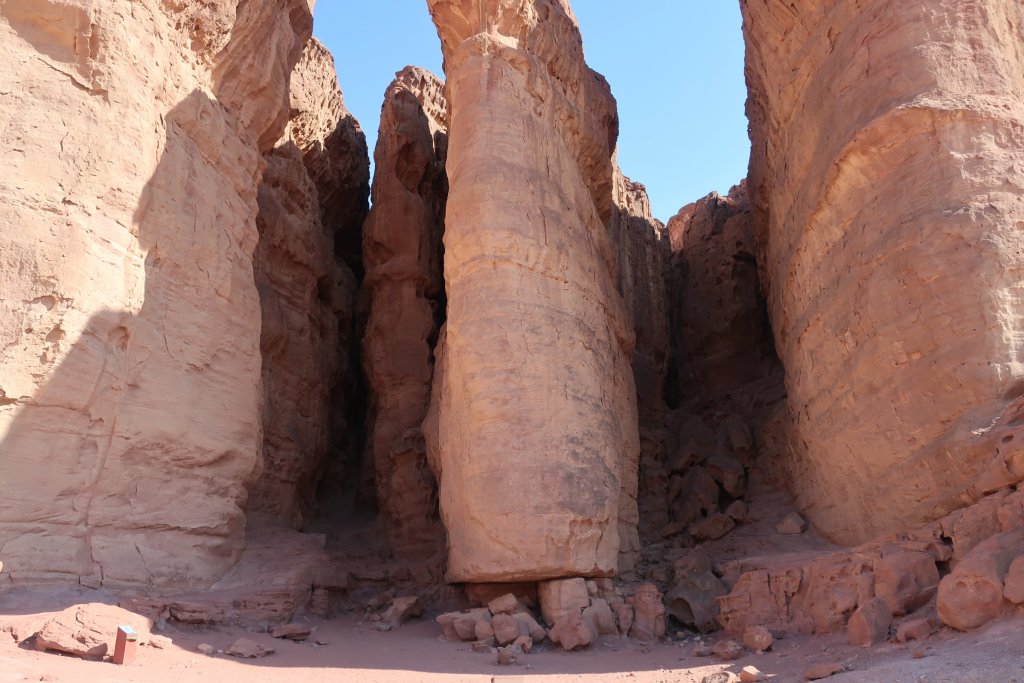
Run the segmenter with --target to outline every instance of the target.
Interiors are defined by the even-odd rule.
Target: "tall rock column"
[[[279,138],[288,119],[288,77],[310,34],[312,25],[308,0],[165,2],[157,0],[11,0],[0,4],[0,149],[0,421],[0,555],[6,567],[0,581],[64,580],[94,586],[196,587],[211,584],[237,560],[244,545],[244,505],[260,452],[260,307],[253,276],[258,187],[263,169],[262,155]]]
[[[397,75],[385,94],[375,158],[373,208],[365,224],[363,242],[366,276],[364,282],[370,308],[363,345],[363,359],[371,399],[366,456],[373,461],[379,507],[397,555],[413,559],[427,559],[443,548],[440,522],[437,516],[437,484],[427,464],[425,440],[421,428],[429,404],[434,367],[434,348],[444,311],[444,288],[442,268],[442,240],[446,199],[447,107],[442,80],[424,70],[409,66]]]
[[[877,0],[783,4],[764,0],[742,2],[747,47],[748,110],[753,147],[750,174],[763,271],[777,348],[785,368],[792,427],[788,447],[776,464],[812,521],[831,538],[853,544],[876,534],[912,528],[1024,477],[1024,453],[1017,414],[1024,392],[1024,164],[1024,51],[1024,5],[1015,0],[896,2]]]
[[[449,581],[528,581],[569,576],[603,576],[616,572],[620,542],[619,521],[636,519],[620,502],[636,496],[622,482],[635,482],[638,448],[636,399],[630,361],[634,338],[631,321],[615,285],[616,261],[606,227],[611,215],[613,171],[611,160],[617,131],[615,104],[605,81],[585,65],[576,18],[564,0],[430,0],[429,5],[442,42],[451,115],[448,166],[450,189],[445,230],[445,274],[448,308],[429,427],[431,459],[440,479],[440,506],[449,541]]]

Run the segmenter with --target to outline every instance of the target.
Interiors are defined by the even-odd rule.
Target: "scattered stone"
[[[493,638],[489,638],[473,642],[471,645],[471,651],[475,653],[482,654],[490,653],[496,647],[496,642]]]
[[[738,524],[746,521],[748,510],[746,503],[742,500],[739,499],[732,502],[725,511],[725,514],[734,520]]]
[[[307,625],[298,623],[290,623],[285,625],[274,628],[271,632],[271,637],[282,639],[287,639],[295,641],[305,641],[311,635],[312,631],[311,627]]]
[[[531,650],[533,646],[533,639],[529,636],[520,636],[514,641],[513,645],[520,647],[523,653],[528,654]]]
[[[705,518],[701,519],[692,523],[688,528],[689,533],[697,540],[715,540],[723,537],[735,528],[736,524],[735,520],[731,517],[721,513],[717,513]]]
[[[716,644],[713,648],[714,655],[723,660],[730,661],[737,659],[743,654],[743,647],[738,643],[732,640],[724,640]]]
[[[151,635],[148,641],[148,646],[158,649],[167,649],[173,645],[172,639],[166,636],[158,635]]]
[[[916,650],[912,652],[912,658],[915,659],[922,659],[926,657],[926,653],[924,651],[920,650]]]
[[[665,607],[661,600],[662,595],[654,584],[646,583],[639,586],[629,600],[633,607],[634,616],[630,636],[641,642],[649,642],[662,639],[666,633]]]
[[[665,602],[669,613],[681,623],[695,628],[704,634],[721,628],[717,620],[719,612],[718,597],[728,594],[727,589],[713,572],[710,560],[705,552],[697,548],[675,562],[673,569],[675,585],[666,596]]]
[[[381,632],[388,632],[392,630],[393,626],[389,623],[380,622],[374,624],[374,629]]]
[[[843,666],[839,663],[831,662],[814,665],[807,669],[803,675],[805,680],[817,680],[829,677],[841,671]]]
[[[728,671],[720,671],[707,675],[702,679],[702,683],[737,683],[740,679],[735,673]]]
[[[764,652],[770,649],[774,642],[774,638],[768,629],[761,626],[754,626],[747,629],[743,635],[743,641],[745,646],[751,650],[759,654]]]
[[[746,483],[746,477],[743,465],[734,455],[723,451],[717,451],[706,460],[705,467],[714,480],[721,484],[724,490],[733,498],[739,498],[745,493]]]
[[[329,641],[325,639],[321,638],[319,638],[315,640],[315,644],[319,646],[325,646],[329,645]]]
[[[796,535],[804,532],[807,528],[807,521],[799,514],[795,512],[789,514],[777,525],[776,529],[779,534],[788,535]]]
[[[505,647],[501,647],[497,649],[497,664],[502,665],[513,665],[517,664],[518,657],[523,653],[522,649],[518,646],[513,644]]]
[[[267,656],[275,652],[274,648],[267,648],[249,639],[241,638],[233,643],[225,652],[229,655],[240,658],[259,658]]]
[[[904,643],[913,640],[921,641],[927,638],[937,630],[937,626],[934,620],[930,618],[919,618],[906,621],[899,625],[896,636],[896,641]]]
[[[758,683],[767,680],[765,676],[760,670],[753,666],[745,666],[741,671],[739,675],[739,680],[743,683]]]
[[[394,598],[392,592],[385,591],[368,600],[366,604],[367,608],[371,610],[377,610],[391,603]]]
[[[215,648],[208,644],[204,643],[197,646],[197,650],[206,655],[211,656],[215,653]]]
[[[552,625],[557,624],[566,614],[586,608],[590,603],[590,598],[584,578],[570,578],[541,582],[538,586],[538,592],[542,615],[547,624]]]
[[[142,638],[148,635],[152,624],[150,620],[120,607],[98,603],[71,606],[57,614],[43,625],[35,637],[35,648],[40,651],[52,650],[86,658],[99,658],[113,653],[117,629],[122,624],[131,626]]]
[[[573,650],[579,648],[587,647],[597,639],[598,635],[589,622],[583,619],[581,611],[575,611],[567,614],[553,626],[548,635],[552,642],[559,645],[566,650]]]
[[[889,628],[892,622],[892,613],[884,598],[876,597],[857,608],[850,618],[847,627],[848,640],[852,645],[869,646],[882,642],[887,639]]]
[[[393,626],[398,626],[405,623],[411,619],[423,615],[423,606],[418,596],[402,596],[394,599],[389,607],[383,616],[383,620]]]
[[[693,655],[697,657],[709,657],[715,654],[713,647],[705,643],[699,643],[694,647]]]

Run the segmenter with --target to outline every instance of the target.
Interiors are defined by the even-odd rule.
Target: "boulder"
[[[153,623],[149,619],[115,606],[98,603],[71,606],[57,614],[44,624],[35,637],[35,647],[41,651],[52,650],[86,658],[100,658],[113,652],[118,627],[122,625],[130,626],[144,639],[148,636]]]
[[[882,642],[887,639],[889,628],[892,622],[892,613],[886,601],[880,597],[876,597],[857,608],[851,616],[847,628],[848,641],[853,645],[868,646]]]
[[[962,631],[975,629],[999,617],[1010,604],[1003,596],[1005,579],[1014,560],[1024,554],[1024,528],[1019,528],[992,537],[974,547],[949,575],[945,576],[939,584],[936,606],[939,618],[947,625]]]

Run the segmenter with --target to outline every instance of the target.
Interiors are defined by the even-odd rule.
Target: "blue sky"
[[[743,49],[739,0],[700,2],[689,0],[634,0],[627,4],[605,0],[573,0],[573,7],[581,26],[588,64],[608,79],[618,103],[620,117],[619,158],[625,174],[647,186],[655,215],[665,221],[684,205],[716,190],[723,193],[745,176],[749,152],[744,112]],[[369,2],[319,0],[316,7],[314,33],[333,52],[347,105],[365,129],[372,154],[383,93],[397,71],[410,64],[427,68],[442,77],[440,46],[424,0],[373,0]]]

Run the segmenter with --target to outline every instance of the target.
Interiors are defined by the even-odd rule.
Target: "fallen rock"
[[[743,635],[743,641],[745,646],[754,652],[761,653],[770,649],[774,643],[774,639],[770,631],[762,626],[753,626],[746,629]]]
[[[892,622],[892,612],[884,599],[876,597],[857,608],[851,616],[847,626],[848,641],[853,645],[868,646],[883,642],[888,636],[888,629]]]
[[[384,621],[394,626],[400,625],[410,620],[423,614],[423,606],[418,596],[404,596],[395,598],[383,616]]]
[[[513,645],[521,648],[522,652],[526,654],[530,652],[532,648],[534,643],[533,639],[529,636],[521,636],[514,641]]]
[[[908,551],[888,555],[875,562],[874,568],[875,582],[875,594],[885,600],[894,616],[902,616],[913,612],[929,602],[936,592],[940,578],[935,558],[931,554],[924,552]]]
[[[493,638],[489,638],[473,642],[471,645],[471,651],[475,653],[490,653],[496,646],[496,642]]]
[[[737,659],[743,654],[743,647],[735,641],[731,640],[725,640],[717,643],[713,648],[714,655],[723,660],[730,661]]]
[[[1006,599],[1015,604],[1024,604],[1024,555],[1021,555],[1012,562],[1005,577],[1003,593]]]
[[[547,636],[547,632],[527,610],[513,615],[516,620],[520,623],[520,634],[525,633],[531,637],[534,642],[542,642]]]
[[[542,582],[538,584],[538,595],[543,617],[549,626],[559,622],[566,614],[586,608],[590,603],[590,598],[584,578],[570,578]]]
[[[807,521],[799,514],[795,512],[789,514],[777,525],[776,529],[779,534],[788,535],[794,535],[802,533],[807,530]]]
[[[512,614],[526,609],[526,605],[525,607],[513,593],[507,593],[494,599],[487,603],[488,609],[494,614]]]
[[[617,623],[612,610],[606,600],[595,598],[591,600],[591,605],[583,610],[583,619],[589,621],[594,630],[600,635],[615,635],[619,632]]]
[[[745,494],[746,478],[744,467],[737,457],[731,454],[719,451],[707,459],[705,466],[712,478],[716,480],[731,497],[738,498]]]
[[[937,630],[937,626],[934,620],[930,618],[918,618],[906,621],[899,625],[896,636],[897,641],[903,643],[913,640],[924,640]]]
[[[748,513],[748,508],[746,504],[743,500],[735,500],[729,505],[724,513],[734,520],[738,524],[745,521]]]
[[[493,616],[490,623],[495,638],[500,645],[506,645],[513,642],[521,635],[529,635],[520,630],[520,621],[510,614],[501,613]]]
[[[496,637],[491,623],[483,620],[481,620],[475,623],[475,633],[477,640],[484,640]]]
[[[843,665],[833,662],[825,663],[813,665],[804,672],[803,676],[805,680],[817,680],[829,677],[841,671]]]
[[[720,628],[717,618],[719,613],[719,606],[716,598],[728,594],[727,589],[712,571],[710,559],[705,552],[699,549],[695,549],[674,563],[673,572],[675,585],[664,598],[668,612],[684,625],[691,626],[706,634]]]
[[[197,646],[197,651],[209,656],[213,655],[215,651],[215,648],[208,644],[204,643]]]
[[[148,646],[158,649],[167,649],[173,645],[172,639],[166,636],[158,635],[151,635],[148,641]]]
[[[744,666],[739,675],[739,680],[743,683],[758,683],[767,680],[765,676],[760,670],[753,666]]]
[[[285,625],[274,628],[271,632],[271,637],[282,639],[287,639],[295,641],[305,641],[311,635],[312,631],[311,627],[307,625],[298,623],[290,623]]]
[[[936,605],[939,617],[943,623],[962,631],[977,628],[999,617],[1008,603],[1003,599],[1004,581],[1014,560],[1024,554],[1024,528],[1019,528],[994,536],[982,542],[969,552],[950,574],[943,578],[939,585]]]
[[[728,671],[720,671],[707,675],[702,679],[702,683],[737,683],[740,679],[735,673]]]
[[[113,652],[117,629],[121,625],[129,625],[141,636],[147,636],[153,624],[150,620],[119,607],[97,603],[91,603],[67,608],[46,622],[36,635],[35,640],[36,649],[40,651],[52,650],[87,658],[100,658]]]
[[[582,611],[576,611],[564,615],[551,629],[548,636],[552,642],[559,645],[567,651],[588,646],[596,640],[598,635],[591,624],[582,618]]]
[[[254,641],[244,638],[240,638],[233,643],[224,653],[239,658],[259,658],[270,655],[275,652],[274,648],[268,648]]]
[[[715,654],[713,647],[705,643],[699,643],[694,647],[693,655],[697,657],[709,657]]]
[[[518,657],[523,653],[522,649],[517,645],[512,644],[505,647],[499,647],[497,650],[497,664],[502,665],[513,665],[517,664]]]
[[[697,540],[715,540],[723,537],[736,527],[736,521],[730,516],[721,513],[717,513],[705,518],[701,519],[690,524],[687,531]]]

